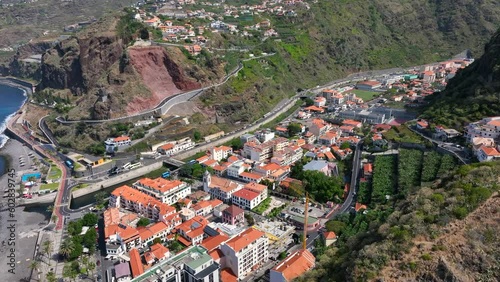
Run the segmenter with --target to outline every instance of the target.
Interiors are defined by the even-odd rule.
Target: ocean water
[[[5,130],[7,120],[15,114],[20,108],[23,104],[26,99],[26,94],[24,90],[14,87],[0,84],[0,153],[2,148],[9,138],[3,134]],[[0,161],[0,175],[2,175],[5,170],[5,161],[0,155],[1,160]]]

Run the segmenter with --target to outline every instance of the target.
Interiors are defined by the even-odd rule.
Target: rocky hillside
[[[129,47],[130,38],[120,36],[115,28],[119,18],[109,17],[99,21],[77,35],[61,42],[43,54],[41,66],[41,79],[38,90],[42,92],[46,89],[59,90],[55,95],[65,97],[71,100],[72,109],[67,112],[67,118],[72,119],[88,118],[97,119],[103,119],[133,114],[156,106],[162,99],[180,92],[199,88],[217,74],[200,79],[191,77],[187,74],[191,69],[191,65],[183,61],[184,56],[179,48],[173,47],[168,52],[165,48],[159,47],[143,46]]]
[[[338,239],[334,246],[325,250],[317,259],[317,267],[303,276],[297,281],[463,281],[500,281],[499,244],[498,235],[499,229],[498,184],[500,180],[500,161],[462,166],[448,170],[434,182],[411,188],[406,197],[396,197],[387,201],[387,206],[379,205],[369,207],[366,213],[360,213],[343,215],[326,224],[327,229],[336,231]]]
[[[216,111],[229,122],[248,121],[259,117],[282,99],[293,94],[299,88],[309,88],[343,76],[349,73],[364,70],[416,65],[447,59],[469,48],[475,57],[481,55],[483,45],[497,29],[500,24],[500,6],[497,0],[439,0],[420,0],[412,1],[390,0],[371,0],[337,1],[320,0],[312,2],[309,10],[297,8],[297,17],[270,16],[271,25],[279,33],[279,40],[268,39],[264,43],[226,34],[213,36],[211,45],[221,48],[235,46],[254,46],[253,51],[276,52],[277,56],[264,59],[257,63],[249,62],[244,72],[228,86],[202,97],[199,106],[209,108]],[[238,104],[239,97],[252,103]]]
[[[500,238],[496,235],[500,234],[500,197],[496,195],[487,201],[463,220],[453,222],[442,231],[440,236],[427,240],[423,237],[414,240],[414,246],[397,261],[392,261],[381,273],[384,281],[401,281],[402,276],[407,281],[499,281],[500,265],[498,259],[500,255]],[[415,265],[415,269],[409,270],[401,270],[400,264]]]
[[[459,128],[469,122],[479,120],[486,116],[495,116],[500,115],[500,29],[484,47],[484,54],[473,63],[466,68],[458,72],[455,77],[451,79],[445,90],[437,95],[430,96],[430,106],[425,110],[423,117],[431,119],[437,123]]]

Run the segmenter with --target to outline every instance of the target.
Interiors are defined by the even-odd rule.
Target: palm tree
[[[53,248],[52,241],[48,240],[45,240],[43,243],[43,251],[47,257],[48,259],[49,264],[50,266],[50,261],[51,257],[50,256],[53,250]]]
[[[54,272],[51,271],[47,273],[46,278],[47,282],[56,282],[57,280],[57,279]]]
[[[28,267],[32,270],[37,270],[40,265],[40,262],[37,260],[32,260]]]
[[[96,264],[92,261],[90,261],[87,265],[87,270],[89,270],[93,276],[93,271],[95,270],[96,266]]]
[[[60,254],[67,258],[72,253],[74,249],[74,244],[72,240],[66,239],[61,243],[60,250]]]

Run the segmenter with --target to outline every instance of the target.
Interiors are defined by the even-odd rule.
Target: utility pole
[[[305,203],[304,220],[304,224],[303,229],[304,233],[303,237],[303,243],[302,247],[304,251],[307,247],[307,231],[308,213],[308,209],[309,199],[307,191],[305,194]]]

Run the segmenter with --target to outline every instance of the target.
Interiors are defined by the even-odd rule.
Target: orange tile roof
[[[274,163],[269,163],[267,164],[262,167],[261,168],[261,169],[268,170],[276,170],[280,168],[280,166],[278,164]]]
[[[304,108],[304,110],[310,111],[323,112],[324,112],[324,109],[320,107],[314,106],[315,105]]]
[[[219,260],[220,258],[224,257],[224,255],[221,250],[217,248],[218,249],[214,249],[208,253],[212,258],[215,261]],[[227,281],[222,279],[221,281],[226,282],[224,281]]]
[[[181,236],[178,236],[177,239],[178,241],[187,247],[191,245],[192,243],[192,242],[188,240]]]
[[[291,281],[301,275],[315,266],[315,258],[310,251],[306,250],[298,250],[290,255],[272,269],[274,271],[281,273],[286,280],[287,281]]]
[[[238,188],[238,184],[228,179],[222,178],[216,176],[212,176],[211,179],[211,181],[209,185],[210,188],[218,188],[223,191],[226,192],[230,192]]]
[[[259,193],[261,193],[267,189],[267,186],[265,185],[260,184],[253,182],[249,182],[251,183],[247,183],[243,188],[245,188],[253,191]]]
[[[372,167],[372,163],[367,163],[363,165],[364,172],[365,174],[368,173],[372,173],[373,169]]]
[[[210,159],[209,156],[205,155],[203,156],[196,159],[196,160],[198,163],[202,163]]]
[[[208,201],[212,207],[213,208],[214,208],[223,204],[223,202],[221,200],[217,199],[213,199]]]
[[[165,257],[166,253],[167,255],[169,251],[169,249],[159,243],[155,243],[157,244],[153,244],[150,248],[151,253],[159,260],[160,260]]]
[[[159,177],[154,179],[147,178],[143,178],[136,182],[144,186],[150,187],[153,189],[162,192],[166,192],[175,188],[183,184],[183,182],[179,180],[170,180]]]
[[[500,156],[500,152],[495,148],[494,147],[490,147],[482,146],[481,149],[487,156],[490,156],[495,157]]]
[[[218,165],[218,161],[214,159],[212,159],[205,161],[203,164],[203,165],[213,167],[211,166],[215,166]]]
[[[122,197],[127,200],[139,203],[144,206],[151,206],[155,207],[159,210],[160,214],[166,215],[175,212],[175,208],[166,204],[161,202],[155,198],[139,191],[126,185],[123,185],[113,190],[112,195],[118,197]]]
[[[166,144],[160,147],[162,149],[166,151],[171,149],[174,148],[174,145],[170,143],[168,144]]]
[[[248,228],[248,229],[241,233],[237,236],[225,243],[236,252],[238,252],[250,244],[251,244],[256,241],[260,238],[266,235],[265,234],[265,233],[261,231],[257,230],[253,228]]]
[[[358,211],[362,209],[367,209],[367,206],[360,203],[356,203],[355,206],[355,211]]]
[[[103,213],[104,221],[104,226],[107,226],[113,224],[118,224],[120,221],[119,213],[119,209],[117,208],[109,208]]]
[[[130,137],[126,136],[122,136],[114,138],[114,141],[117,142],[130,140]]]
[[[259,197],[260,193],[258,193],[252,190],[244,188],[232,194],[234,195],[232,196],[245,199],[249,201],[251,201]]]
[[[134,278],[144,273],[144,268],[141,259],[140,255],[137,249],[133,248],[134,249],[131,249],[129,253],[130,259],[130,264],[133,278]]]
[[[489,125],[496,126],[500,126],[500,119],[496,119],[498,120],[492,120],[487,123]]]
[[[362,123],[360,121],[356,121],[351,119],[347,119],[343,121],[342,124],[346,125],[357,126],[361,125]]]
[[[234,156],[230,156],[229,158],[228,156],[228,162],[232,163],[239,160],[238,157]]]
[[[252,179],[257,180],[262,178],[262,176],[258,174],[247,172],[242,172],[240,175],[240,176]]]
[[[233,149],[230,147],[226,146],[222,145],[224,146],[214,147],[215,152],[216,151],[230,151]]]
[[[337,237],[335,233],[336,232],[330,231],[328,232],[326,232],[324,233],[325,239],[330,240],[332,240],[336,238]]]
[[[209,252],[217,248],[223,243],[229,240],[231,238],[223,233],[212,237],[210,237],[204,240],[203,241],[201,245]]]
[[[221,281],[226,282],[236,282],[238,281],[238,277],[233,273],[231,269],[227,268],[221,270]]]

